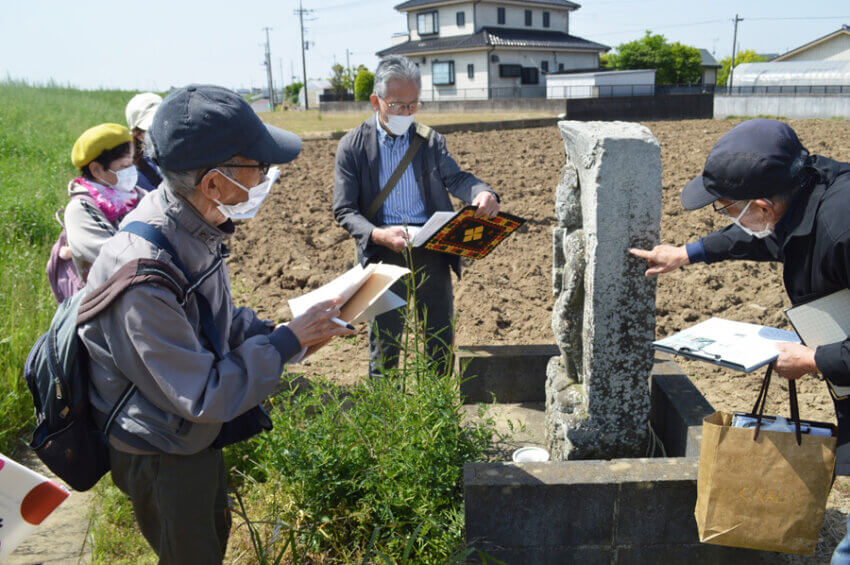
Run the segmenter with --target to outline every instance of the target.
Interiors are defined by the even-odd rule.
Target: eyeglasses
[[[263,175],[267,174],[270,168],[270,163],[261,163],[256,164],[247,164],[225,163],[213,167],[209,167],[201,171],[201,172],[196,178],[195,185],[199,184],[202,179],[212,170],[220,168],[250,168],[262,170]]]
[[[255,164],[235,164],[227,163],[221,164],[214,168],[222,167],[220,168],[251,168],[260,169],[264,175],[267,174],[270,168],[270,163],[261,163]]]
[[[394,113],[398,113],[402,112],[406,110],[411,113],[415,112],[422,108],[423,104],[419,101],[407,104],[403,103],[389,102],[383,99],[390,112]]]
[[[717,207],[719,206],[716,200],[712,202],[712,206],[715,212],[717,212],[727,216],[729,216],[728,208],[744,201],[737,200],[730,203],[726,205]]]

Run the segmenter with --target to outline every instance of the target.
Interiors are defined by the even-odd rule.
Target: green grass
[[[286,111],[281,110],[259,115],[265,122],[293,132],[300,135],[307,133],[328,132],[342,131],[355,128],[373,113],[321,113],[316,110],[304,111]],[[443,124],[526,119],[534,118],[553,117],[555,115],[542,112],[515,112],[481,113],[474,112],[458,113],[443,113],[420,111],[417,115],[417,120],[431,126]]]
[[[56,307],[46,279],[45,266],[51,246],[61,229],[52,216],[66,201],[66,184],[77,175],[70,162],[70,152],[75,139],[88,127],[107,121],[123,123],[124,106],[133,93],[117,91],[84,91],[52,85],[35,87],[22,82],[7,80],[0,83],[0,272],[4,273],[0,281],[0,384],[0,452],[10,453],[22,446],[22,439],[31,424],[32,404],[22,376],[22,368],[28,351],[39,335],[45,331]]]

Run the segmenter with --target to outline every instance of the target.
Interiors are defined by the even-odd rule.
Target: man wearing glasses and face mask
[[[403,251],[409,238],[405,226],[422,226],[434,212],[453,210],[450,194],[477,207],[476,217],[492,217],[499,212],[499,201],[494,191],[472,174],[462,171],[447,150],[444,136],[414,123],[414,115],[420,107],[421,80],[418,67],[406,57],[393,56],[383,59],[376,70],[374,92],[369,99],[376,114],[341,139],[336,157],[333,210],[337,222],[356,239],[358,260],[362,263],[377,262],[406,265]],[[416,307],[427,321],[426,333],[429,357],[438,363],[441,373],[451,369],[453,301],[450,269],[460,276],[460,257],[412,247],[413,269],[417,274]],[[370,374],[375,376],[396,365],[399,352],[398,342],[403,326],[401,310],[395,310],[377,317],[370,327]],[[404,282],[399,282],[391,289],[401,296],[406,296]]]
[[[729,259],[782,262],[784,283],[791,302],[798,304],[850,287],[850,165],[820,156],[810,156],[790,126],[774,120],[758,119],[743,122],[726,133],[710,151],[703,172],[683,188],[681,200],[685,210],[694,210],[711,204],[716,211],[731,218],[732,224],[685,246],[658,245],[652,251],[633,249],[631,253],[648,261],[647,277],[669,272],[685,265],[698,262],[713,263]],[[797,379],[808,373],[821,373],[829,384],[845,387],[850,385],[850,339],[813,349],[794,343],[779,344],[780,354],[775,364],[776,371],[787,380]],[[830,386],[839,426],[836,473],[850,476],[850,396],[838,396]],[[833,563],[850,563],[850,539],[848,535],[833,555]]]

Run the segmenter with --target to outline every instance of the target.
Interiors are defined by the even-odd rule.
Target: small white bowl
[[[512,460],[515,462],[519,462],[523,463],[528,462],[544,462],[549,461],[549,454],[547,450],[543,448],[534,446],[527,446],[515,450],[512,455]]]

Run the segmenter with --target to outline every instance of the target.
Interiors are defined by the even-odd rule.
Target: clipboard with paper
[[[749,373],[775,360],[779,353],[775,346],[779,342],[792,342],[799,343],[799,338],[795,333],[771,327],[713,317],[666,338],[652,342],[653,349],[695,360],[702,361],[739,371]]]
[[[785,309],[785,314],[804,344],[811,349],[843,341],[850,335],[850,289],[844,289],[823,297]],[[831,394],[838,399],[850,396],[850,386],[837,386],[826,380]]]

